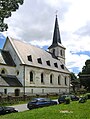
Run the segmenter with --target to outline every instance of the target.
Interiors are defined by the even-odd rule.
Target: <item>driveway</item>
[[[18,113],[19,112],[25,111],[30,109],[27,108],[27,104],[21,104],[12,106],[9,107],[14,107],[17,111],[18,109]]]

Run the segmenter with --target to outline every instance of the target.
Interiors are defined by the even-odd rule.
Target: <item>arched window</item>
[[[19,71],[17,69],[16,74],[19,75]]]
[[[59,74],[58,79],[58,85],[61,85],[61,76]]]
[[[53,49],[53,53],[55,56],[55,49]]]
[[[41,75],[41,83],[44,83],[44,76],[42,72]]]
[[[67,85],[67,78],[65,76],[65,85]]]
[[[31,70],[30,75],[30,82],[33,82],[33,72]]]
[[[53,84],[53,74],[51,74],[50,77],[50,84]]]
[[[6,69],[4,68],[2,68],[0,72],[2,74],[7,74],[8,73]]]
[[[63,54],[62,50],[61,49],[60,51],[61,57]]]
[[[1,72],[1,74],[5,74],[5,70],[3,69]]]

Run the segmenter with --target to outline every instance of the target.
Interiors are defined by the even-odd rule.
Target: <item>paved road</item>
[[[19,112],[25,111],[30,109],[27,108],[27,104],[21,104],[12,106],[9,107],[14,107],[17,111],[18,109],[18,113]],[[58,100],[53,100],[56,101]]]
[[[25,111],[30,109],[27,108],[27,104],[21,104],[12,106],[10,107],[14,107],[17,111],[18,109],[18,113],[19,112]]]

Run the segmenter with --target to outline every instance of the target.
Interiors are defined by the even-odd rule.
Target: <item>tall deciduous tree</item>
[[[22,5],[24,0],[0,0],[0,32],[6,31],[8,28],[8,26],[5,22],[4,24],[4,19],[10,17],[11,16],[11,12],[12,12],[16,11],[19,7],[19,5]]]
[[[79,81],[76,75],[75,75],[72,71],[70,75],[71,77],[71,81],[72,87],[74,92],[76,92],[76,87],[78,87],[79,83]]]
[[[86,66],[83,66],[82,70],[83,71],[78,74],[80,79],[80,84],[84,86],[86,86],[84,87],[88,90],[90,90],[90,60],[86,60],[85,65]]]

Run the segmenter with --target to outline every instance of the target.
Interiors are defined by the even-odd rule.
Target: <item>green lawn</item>
[[[23,112],[14,113],[0,116],[0,119],[90,119],[90,100],[86,100],[88,101],[85,103],[72,102],[69,104],[61,104],[53,106],[52,106],[41,108],[30,110]]]

